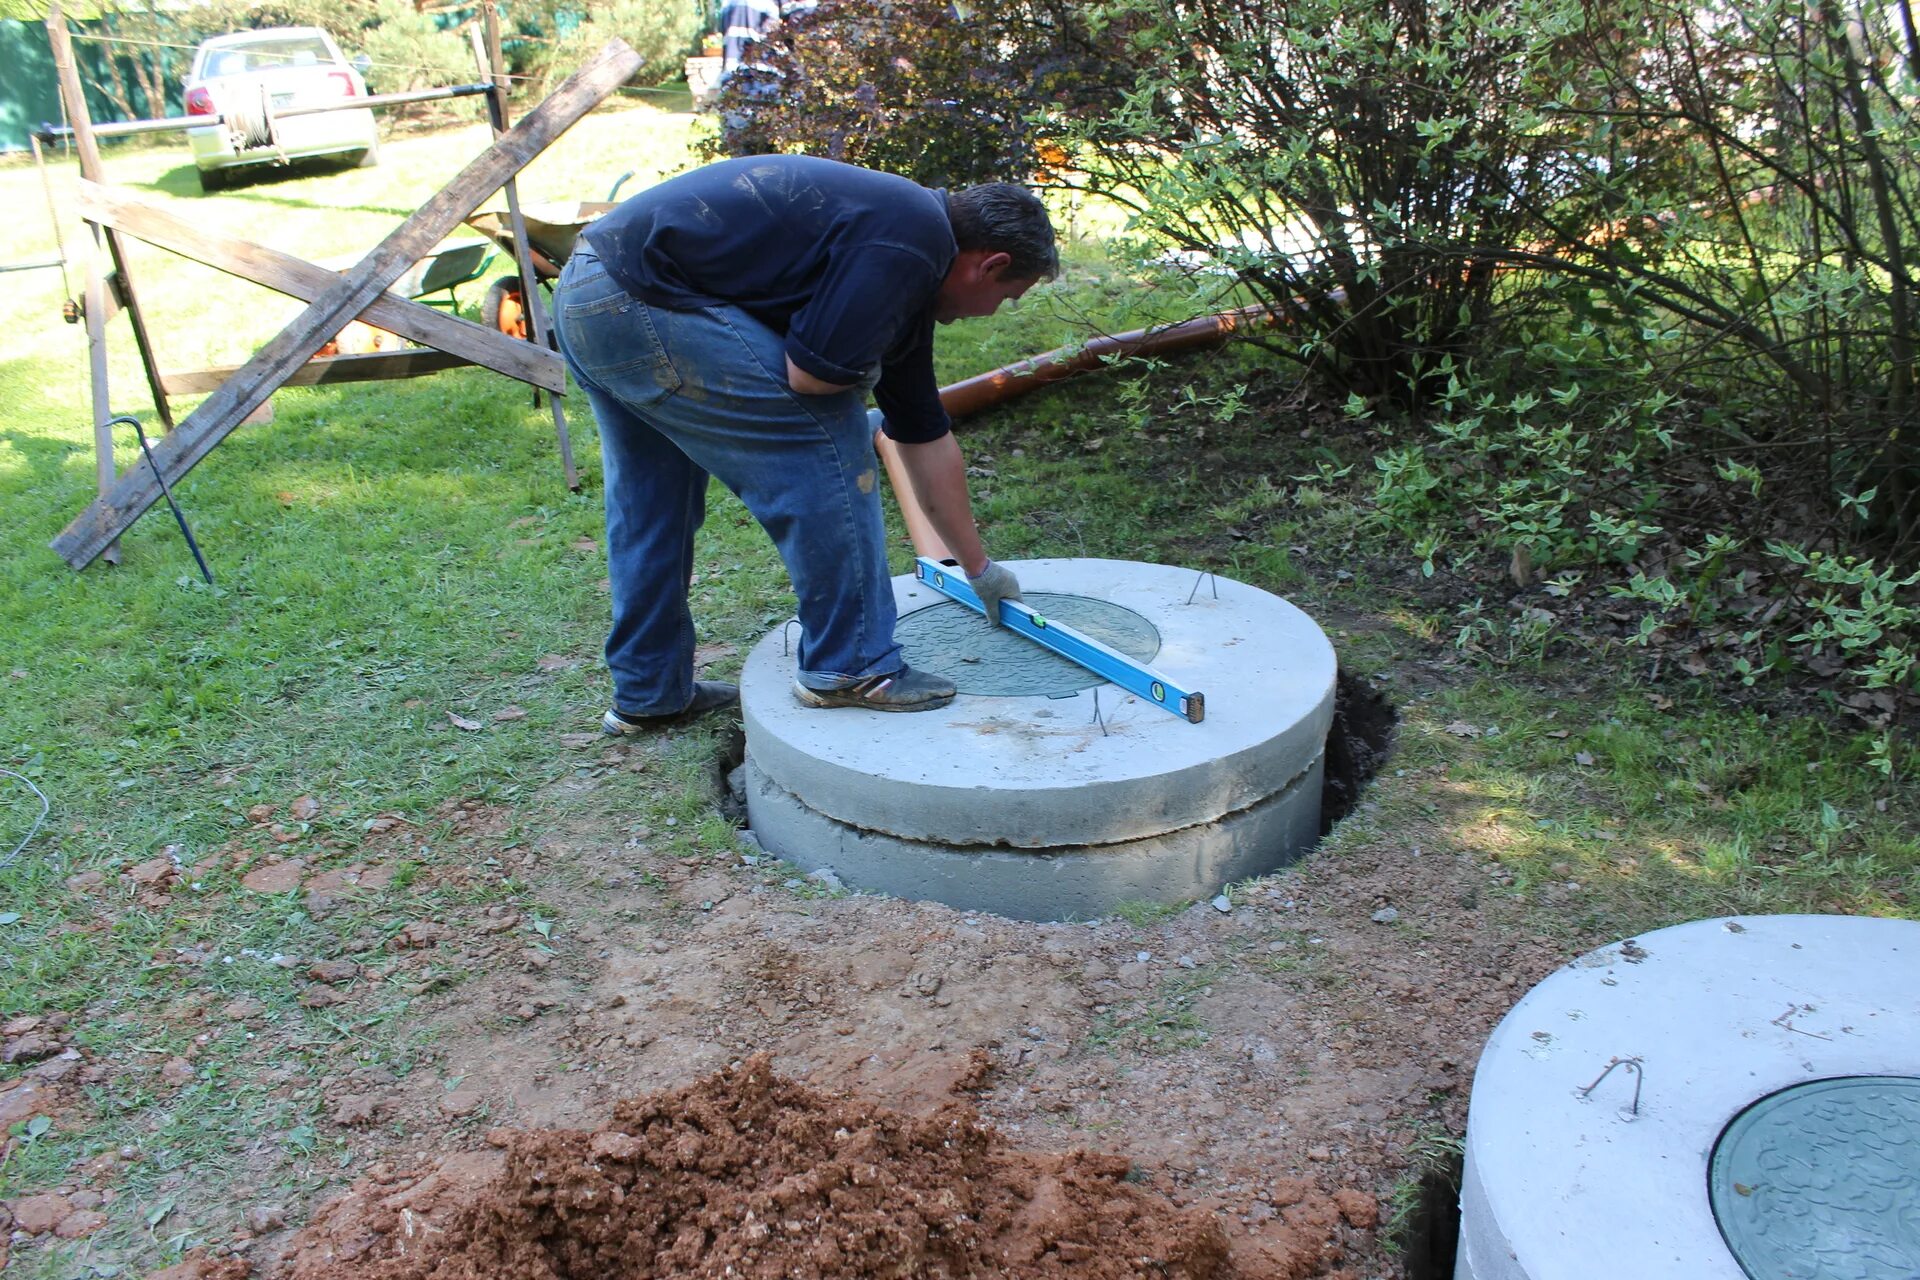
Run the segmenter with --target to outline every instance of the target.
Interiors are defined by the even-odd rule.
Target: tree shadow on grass
[[[346,172],[338,158],[319,157],[293,161],[286,165],[263,165],[234,170],[227,175],[228,188],[209,193],[202,191],[194,164],[186,164],[170,169],[151,182],[128,184],[182,198],[241,201],[255,205],[314,210],[327,213],[340,213],[339,205],[299,198],[273,190],[275,184],[283,181]],[[354,205],[355,212],[380,213],[404,219],[418,212],[414,207]]]
[[[32,482],[15,485],[8,477],[9,467],[0,462],[0,490],[15,489],[24,492],[30,489],[37,493],[56,491],[67,483],[67,461],[75,455],[92,452],[89,448],[73,441],[59,440],[15,430],[0,431],[0,442],[25,458]]]

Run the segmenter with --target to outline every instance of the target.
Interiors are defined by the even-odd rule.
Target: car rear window
[[[276,40],[222,48],[209,53],[204,74],[208,77],[253,73],[283,68],[334,64],[334,59],[323,40],[315,37]]]

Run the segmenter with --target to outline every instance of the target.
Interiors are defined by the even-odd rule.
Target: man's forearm
[[[988,562],[971,511],[963,454],[951,433],[926,443],[895,442],[895,450],[910,480],[912,492],[929,524],[969,576],[977,576]]]

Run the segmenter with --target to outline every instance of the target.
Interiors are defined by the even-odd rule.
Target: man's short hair
[[[1050,279],[1058,273],[1059,263],[1054,230],[1044,205],[1032,191],[1018,184],[988,182],[949,193],[949,212],[955,239],[960,249],[1005,252],[1012,258],[1005,274],[1011,278],[1029,280]]]

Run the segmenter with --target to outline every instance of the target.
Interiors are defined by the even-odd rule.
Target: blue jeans
[[[601,437],[613,623],[605,649],[618,710],[637,715],[673,714],[692,699],[694,631],[687,595],[709,474],[733,491],[774,540],[795,590],[803,633],[797,650],[802,682],[828,689],[902,667],[877,482],[877,466],[862,388],[820,397],[798,395],[787,386],[783,336],[732,305],[673,312],[635,300],[612,280],[583,240],[562,271],[555,298],[557,340],[573,376],[594,410]]]

